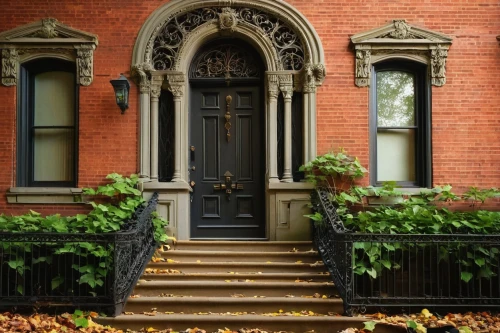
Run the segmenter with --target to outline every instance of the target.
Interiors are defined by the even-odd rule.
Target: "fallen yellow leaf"
[[[303,261],[299,260],[295,262],[298,264],[303,263],[301,262]]]

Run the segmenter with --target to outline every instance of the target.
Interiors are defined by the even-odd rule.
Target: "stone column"
[[[305,64],[303,72],[303,92],[304,128],[304,136],[308,142],[305,143],[304,156],[304,163],[314,159],[317,154],[316,149],[317,145],[316,124],[316,87],[322,84],[326,74],[325,68],[323,64]]]
[[[281,182],[293,182],[292,167],[292,106],[293,84],[292,74],[288,74],[279,76],[280,88],[284,98],[284,171],[283,176]]]
[[[140,131],[141,129],[140,138],[141,153],[140,170],[140,178],[150,178],[150,93],[150,82],[151,81],[147,80],[140,83],[140,107],[141,111],[140,120]]]
[[[315,109],[315,105],[316,85],[307,85],[305,84],[303,88],[303,99],[304,121],[304,134],[306,139],[304,143],[304,163],[313,160],[316,156],[316,151],[315,147],[316,139],[316,132]]]
[[[268,80],[268,94],[269,130],[269,147],[268,145],[269,153],[269,182],[279,182],[278,174],[277,157],[277,99],[279,92],[279,82],[278,75],[271,74],[267,76]]]
[[[131,74],[136,80],[140,89],[140,95],[139,99],[140,103],[140,135],[139,146],[140,150],[139,173],[139,177],[142,178],[149,179],[150,175],[150,87],[151,89],[150,75],[153,70],[152,66],[148,63],[141,63],[133,66],[132,69]]]
[[[182,181],[181,168],[181,148],[182,150],[181,141],[182,111],[182,101],[184,94],[185,82],[183,74],[173,74],[171,75],[167,75],[169,92],[170,90],[173,95],[174,104],[175,124],[175,139],[174,170],[172,182],[178,182]]]
[[[153,181],[158,179],[158,146],[159,138],[158,134],[159,128],[159,99],[161,92],[161,88],[163,77],[161,76],[153,76],[151,83],[151,110],[150,128],[151,146],[150,166],[151,168],[150,177]]]

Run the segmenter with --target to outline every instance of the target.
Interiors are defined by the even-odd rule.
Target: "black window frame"
[[[70,72],[76,76],[76,63],[66,60],[55,58],[41,58],[26,62],[21,64],[19,73],[17,101],[18,116],[16,141],[17,157],[17,162],[16,183],[18,187],[76,187],[78,180],[78,146],[79,112],[78,108],[79,104],[79,85],[74,80],[75,97],[74,104],[74,127],[73,168],[73,181],[34,181],[34,174],[35,167],[34,162],[34,88],[35,76],[46,72],[59,71]],[[54,126],[58,128],[63,128],[59,126]]]
[[[400,181],[396,182],[398,186],[410,188],[414,187],[429,188],[432,186],[432,141],[431,130],[432,126],[431,111],[431,84],[428,73],[428,65],[414,61],[398,59],[394,59],[373,64],[372,69],[370,92],[370,167],[370,184],[374,186],[382,186],[384,182],[377,180],[377,166],[378,162],[377,145],[378,121],[377,98],[377,73],[387,71],[398,71],[407,72],[413,74],[415,79],[415,159],[415,181]]]

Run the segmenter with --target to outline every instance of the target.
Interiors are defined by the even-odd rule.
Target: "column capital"
[[[268,85],[268,95],[269,99],[277,99],[279,94],[279,76],[276,74],[269,74],[267,75]]]
[[[182,73],[177,73],[175,74],[167,74],[168,90],[173,94],[174,98],[174,99],[183,97],[184,95],[185,81],[185,75]]]
[[[304,65],[303,74],[303,92],[308,93],[316,93],[316,87],[322,84],[326,75],[326,70],[324,65],[320,63],[321,64],[313,64],[309,63]]]
[[[151,100],[154,101],[158,101],[161,93],[161,88],[163,80],[163,77],[159,75],[153,75],[151,79],[151,85],[150,89],[151,95]]]

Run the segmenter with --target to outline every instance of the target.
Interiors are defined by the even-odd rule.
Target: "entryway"
[[[189,163],[191,192],[191,239],[261,239],[265,238],[264,165],[265,160],[264,147],[264,127],[265,111],[261,98],[262,66],[258,57],[247,45],[236,41],[228,42],[221,40],[204,47],[194,59],[190,72],[190,150]]]

